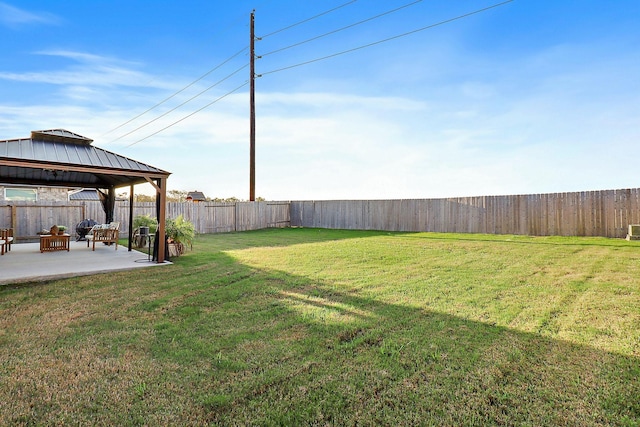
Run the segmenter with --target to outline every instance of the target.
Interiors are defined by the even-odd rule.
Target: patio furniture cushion
[[[106,244],[110,244],[115,243],[115,250],[117,250],[119,235],[119,222],[113,222],[109,224],[101,224],[95,225],[87,235],[87,247],[89,247],[89,243],[93,241],[93,251],[95,251],[95,246],[96,242],[102,242]]]

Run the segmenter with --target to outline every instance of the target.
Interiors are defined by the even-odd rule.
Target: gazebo
[[[167,179],[170,173],[160,169],[91,145],[93,140],[63,129],[32,131],[30,138],[0,140],[0,182],[7,184],[36,185],[59,187],[97,188],[105,211],[107,222],[113,221],[114,212],[116,188],[130,186],[129,237],[129,251],[132,247],[132,232],[134,185],[149,182],[155,189],[159,236],[165,236],[166,202]],[[165,261],[165,245],[158,243],[157,258],[158,264]]]

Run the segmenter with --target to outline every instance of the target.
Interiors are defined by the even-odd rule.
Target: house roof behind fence
[[[206,197],[203,192],[197,191],[192,191],[187,194],[186,198],[187,200],[198,201],[206,201]]]
[[[100,201],[100,198],[96,189],[83,189],[78,191],[70,192],[69,196],[69,200],[74,201]]]
[[[141,183],[158,178],[167,178],[170,173],[149,165],[91,145],[93,140],[63,129],[32,131],[31,138],[0,140],[0,182],[59,186],[101,188],[117,187]]]

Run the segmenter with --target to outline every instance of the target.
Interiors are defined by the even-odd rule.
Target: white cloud
[[[42,51],[35,54],[65,58],[73,60],[74,64],[62,70],[13,73],[6,72],[0,73],[0,79],[31,83],[44,83],[57,85],[110,87],[115,86],[142,87],[167,88],[174,85],[160,81],[146,73],[138,71],[132,68],[134,64],[107,57],[78,52],[64,51]]]
[[[565,45],[502,62],[468,56],[439,64],[439,74],[415,82],[415,90],[402,95],[397,91],[377,87],[374,95],[369,95],[365,86],[335,90],[308,92],[271,92],[259,90],[257,96],[257,195],[271,199],[417,198],[566,191],[636,186],[635,168],[625,160],[640,136],[637,77],[640,67],[638,59],[621,55],[594,63],[580,47]],[[169,79],[146,73],[143,65],[80,52],[59,50],[40,53],[74,60],[75,66],[49,73],[32,73],[15,78],[57,84],[63,96],[52,106],[36,105],[27,109],[0,105],[0,125],[7,137],[28,136],[29,130],[62,127],[94,139],[96,145],[173,172],[169,182],[170,189],[199,190],[211,197],[248,197],[248,95],[239,92],[149,139],[128,147],[131,143],[157,131],[219,96],[212,92],[123,139],[110,144],[110,140],[131,131],[202,89],[206,83],[102,138],[102,133],[128,120],[181,86]],[[452,70],[452,64],[467,66],[451,79],[444,76]]]
[[[61,19],[57,16],[53,14],[45,12],[32,12],[12,6],[4,2],[0,2],[0,23],[10,28],[19,28],[25,24],[39,24],[58,25],[61,23]]]

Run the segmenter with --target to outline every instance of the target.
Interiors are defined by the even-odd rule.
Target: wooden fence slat
[[[344,229],[364,229],[396,231],[464,232],[469,233],[598,236],[620,238],[626,236],[628,224],[640,223],[640,188],[629,189],[505,196],[460,197],[445,199],[366,200],[212,203],[167,203],[167,218],[174,218],[180,215],[193,223],[198,233],[210,233],[251,230],[260,228],[293,226]],[[13,228],[17,239],[34,238],[37,232],[55,225],[66,225],[71,233],[75,233],[75,226],[84,219],[92,219],[98,222],[105,222],[105,216],[101,203],[96,201],[58,203],[48,202],[38,203],[22,202],[0,205],[0,227]],[[113,220],[120,221],[123,235],[128,234],[129,201],[117,201]],[[152,203],[134,203],[134,216],[143,215],[155,216],[156,205]]]
[[[328,228],[359,228],[395,231],[466,232],[472,233],[545,235],[625,237],[628,224],[640,221],[640,189],[615,190],[506,196],[486,196],[465,198],[368,201],[313,201],[314,210],[307,215],[299,215],[309,202],[291,202],[291,212],[299,216],[296,226]]]

